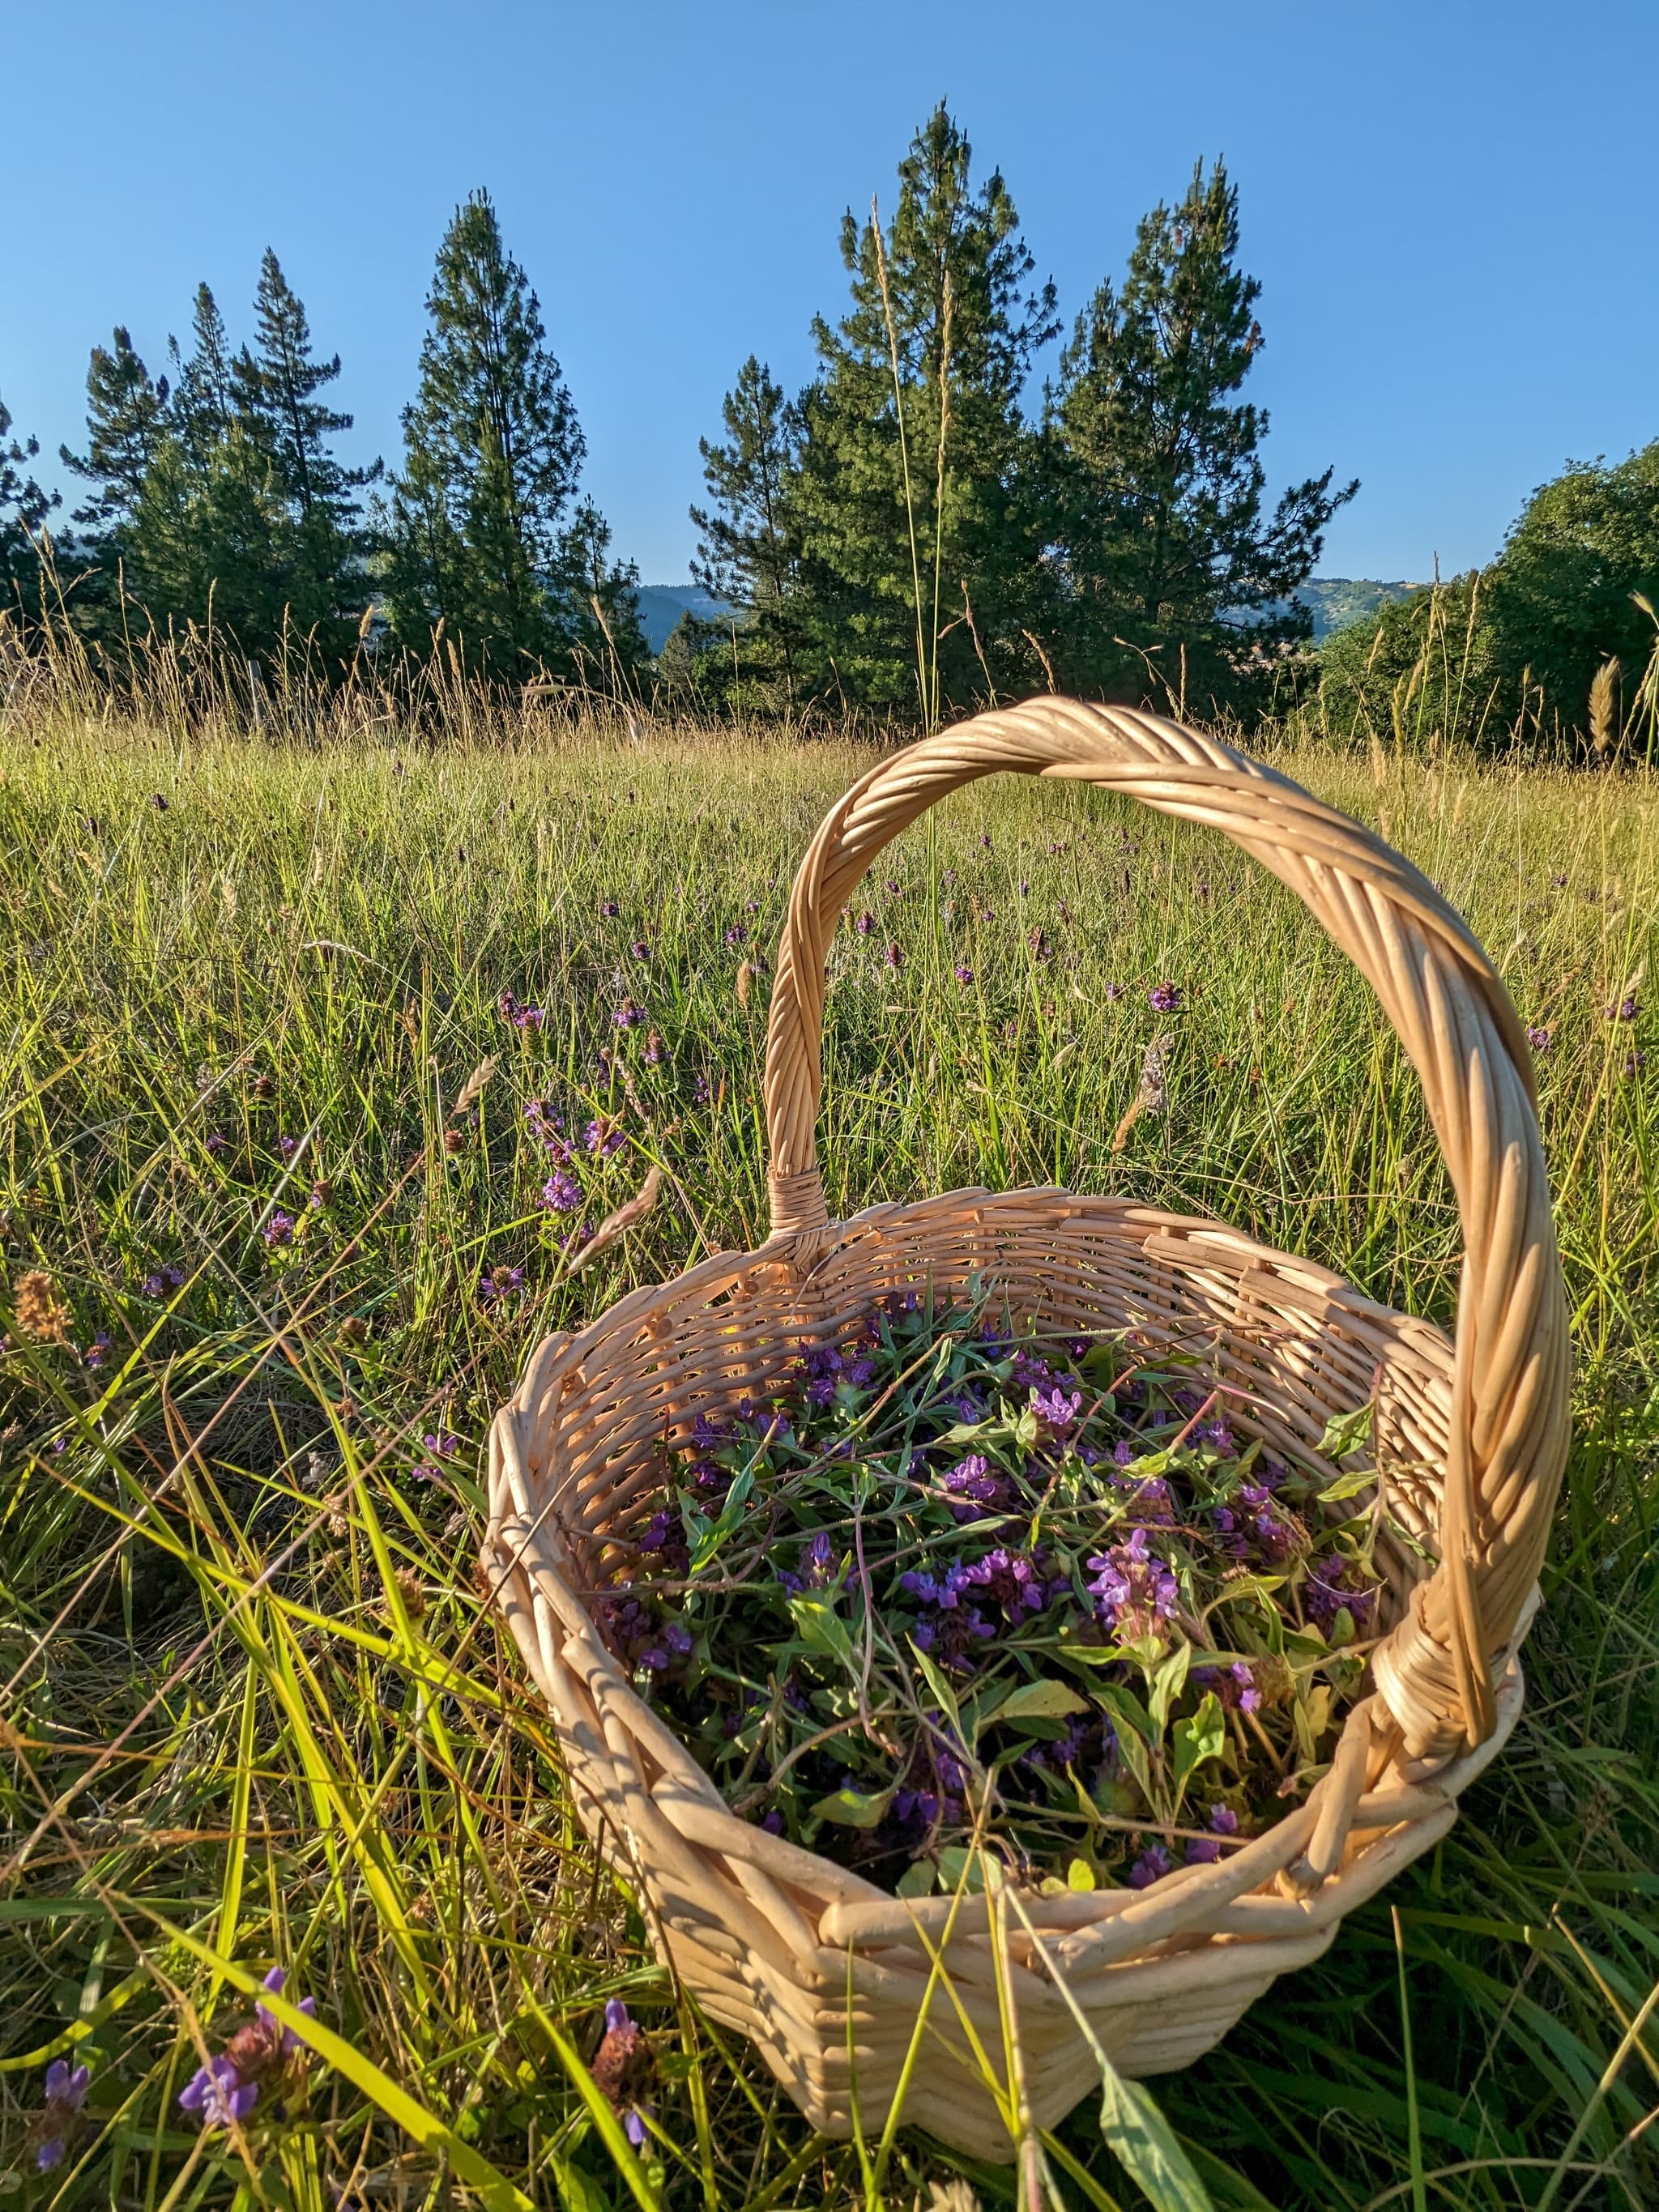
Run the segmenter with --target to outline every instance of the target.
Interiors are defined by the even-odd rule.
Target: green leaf
[[[1338,1460],[1359,1449],[1370,1439],[1374,1408],[1371,1403],[1368,1403],[1347,1413],[1334,1416],[1328,1420],[1316,1449],[1323,1456]]]
[[[1201,1764],[1221,1757],[1226,1741],[1224,1711],[1215,1692],[1206,1691],[1195,1712],[1177,1723],[1173,1732],[1175,1785],[1177,1808],[1189,1779]]]
[[[925,1858],[914,1862],[895,1885],[896,1894],[908,1899],[919,1899],[930,1893],[934,1887],[935,1869],[932,1863]]]
[[[1377,1478],[1374,1469],[1368,1468],[1348,1472],[1317,1494],[1322,1503],[1337,1503],[1356,1496],[1375,1486]]]
[[[1089,1710],[1088,1703],[1066,1684],[1053,1679],[1042,1679],[1021,1684],[995,1709],[997,1724],[1017,1724],[1026,1719],[1059,1720]]]
[[[1214,2203],[1152,2096],[1138,2083],[1120,2076],[1102,2052],[1097,2051],[1103,2080],[1100,2125],[1103,2138],[1121,2165],[1158,2212],[1215,2212]]]
[[[688,1516],[687,1528],[692,1538],[689,1571],[695,1575],[712,1562],[726,1541],[739,1527],[756,1480],[753,1466],[744,1468],[731,1485],[718,1516],[711,1522],[699,1514],[695,1526]],[[681,1492],[683,1504],[687,1493]]]
[[[800,1638],[810,1650],[830,1656],[850,1667],[854,1659],[849,1628],[830,1604],[814,1597],[798,1595],[789,1598],[788,1607]]]
[[[871,1796],[844,1788],[816,1802],[809,1809],[813,1816],[864,1831],[875,1828],[885,1814],[896,1793],[893,1788]]]
[[[1155,1747],[1159,1739],[1159,1732],[1155,1730],[1151,1717],[1134,1692],[1122,1684],[1102,1685],[1097,1695],[1109,1706],[1115,1717],[1127,1721],[1132,1729],[1146,1746]]]
[[[961,1716],[955,1692],[935,1661],[909,1638],[906,1639],[928,1687],[958,1735],[961,1732]]]
[[[1150,1714],[1156,1733],[1156,1740],[1160,1741],[1167,1727],[1170,1708],[1179,1698],[1187,1679],[1191,1656],[1191,1647],[1182,1643],[1158,1668],[1150,1692]]]

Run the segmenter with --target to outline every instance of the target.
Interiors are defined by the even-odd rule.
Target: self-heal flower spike
[[[605,2004],[605,2030],[593,2057],[591,2070],[594,2082],[623,2123],[624,2131],[635,2148],[642,2148],[647,2139],[646,2120],[653,2109],[645,2098],[653,2081],[656,2069],[655,2053],[646,2033],[632,2019],[624,2002],[613,1998]]]
[[[626,996],[613,1015],[613,1021],[616,1026],[625,1030],[642,1025],[646,1018],[644,1009],[630,996]]]
[[[1149,994],[1149,1004],[1153,1010],[1164,1014],[1180,1010],[1182,996],[1180,988],[1172,982],[1165,981],[1156,986]]]
[[[220,2054],[198,2069],[179,2096],[179,2107],[198,2116],[204,2128],[229,2128],[240,2123],[252,2110],[259,2097],[258,2083],[243,2080],[234,2062],[226,2054]]]
[[[1540,1055],[1551,1050],[1553,1040],[1552,1029],[1547,1025],[1528,1025],[1527,1031],[1528,1042],[1534,1053]]]
[[[291,1245],[294,1239],[295,1223],[293,1218],[280,1208],[272,1212],[264,1225],[261,1233],[267,1247],[272,1249]]]
[[[84,2063],[72,2067],[62,2057],[50,2064],[46,2074],[44,2107],[33,2130],[36,2172],[43,2174],[54,2170],[64,2160],[90,2082],[90,2070]]]

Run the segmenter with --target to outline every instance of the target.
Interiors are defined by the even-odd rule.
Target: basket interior
[[[1121,1334],[1149,1353],[1182,1349],[1227,1387],[1228,1418],[1236,1430],[1322,1469],[1316,1448],[1328,1419],[1375,1400],[1371,1464],[1382,1471],[1389,1516],[1407,1534],[1380,1534],[1381,1627],[1390,1625],[1432,1565],[1451,1395],[1452,1348],[1439,1329],[1368,1301],[1317,1265],[1273,1251],[1234,1231],[1106,1199],[1030,1190],[999,1196],[965,1191],[907,1207],[876,1209],[831,1231],[809,1267],[762,1252],[708,1264],[652,1295],[632,1298],[586,1332],[532,1425],[532,1477],[552,1503],[548,1526],[576,1589],[608,1584],[631,1551],[629,1540],[664,1500],[660,1443],[687,1443],[696,1415],[718,1420],[766,1391],[802,1342],[839,1339],[872,1313],[878,1298],[912,1289],[939,1302],[988,1291],[1018,1324],[1066,1334]]]

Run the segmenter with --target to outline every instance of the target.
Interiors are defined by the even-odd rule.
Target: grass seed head
[[[49,1273],[33,1269],[18,1280],[14,1296],[14,1315],[18,1331],[36,1342],[59,1344],[65,1342],[70,1316]]]

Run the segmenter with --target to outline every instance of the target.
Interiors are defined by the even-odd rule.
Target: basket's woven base
[[[1327,1774],[1279,1825],[1212,1866],[1184,1868],[1145,1891],[905,1900],[732,1816],[685,1748],[640,1699],[595,1634],[582,1595],[605,1583],[657,1504],[657,1440],[686,1441],[696,1414],[721,1415],[775,1375],[801,1338],[835,1335],[869,1314],[878,1296],[917,1285],[942,1300],[993,1287],[1015,1318],[1060,1333],[1123,1332],[1149,1350],[1187,1345],[1228,1389],[1232,1425],[1313,1461],[1327,1419],[1370,1400],[1376,1406],[1374,1449],[1404,1540],[1379,1540],[1383,1623],[1401,1616],[1430,1571],[1452,1395],[1452,1350],[1439,1330],[1368,1302],[1317,1265],[1267,1249],[1239,1232],[1115,1200],[1048,1191],[955,1193],[909,1207],[880,1207],[817,1235],[706,1262],[674,1282],[635,1291],[579,1337],[550,1340],[492,1430],[487,1571],[530,1671],[551,1709],[582,1823],[641,1898],[659,1948],[714,2020],[748,2036],[811,2123],[832,2136],[881,2130],[921,2021],[902,2116],[978,2157],[1006,2160],[1012,2148],[984,2066],[1036,2124],[1054,2124],[1099,2078],[1078,2013],[1121,2072],[1135,2076],[1179,2069],[1212,2046],[1278,1976],[1321,1955],[1343,1916],[1448,1831],[1460,1790],[1496,1752],[1520,1710],[1522,1675],[1512,1653],[1497,1655],[1497,1730],[1455,1763],[1406,1758],[1394,1719],[1374,1697],[1352,1710]],[[1017,2027],[1011,2076],[1004,2013]]]

